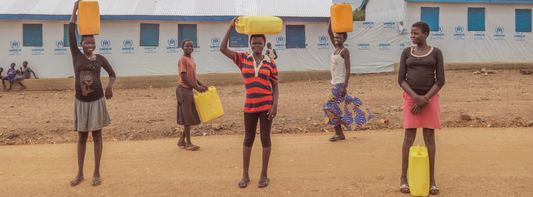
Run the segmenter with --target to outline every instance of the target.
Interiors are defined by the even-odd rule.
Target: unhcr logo
[[[374,24],[374,22],[363,22],[363,28],[373,28]]]
[[[133,45],[133,41],[129,39],[127,39],[123,41],[123,45],[124,47],[122,49],[122,53],[125,54],[132,54],[134,49]]]
[[[379,48],[380,46],[379,50],[390,50],[390,43],[382,43],[384,44],[379,44]]]
[[[317,45],[319,50],[327,50],[329,45],[328,41],[328,37],[324,35],[320,36],[318,38],[319,43]]]
[[[276,38],[276,42],[279,44],[285,44],[285,38],[282,36],[280,36]]]
[[[464,40],[465,35],[464,31],[464,27],[460,26],[456,26],[455,29],[454,39],[457,40]]]
[[[58,48],[62,48],[64,46],[64,42],[61,40],[60,40],[56,42],[56,47]]]
[[[64,47],[64,41],[62,40],[58,40],[60,41],[56,41],[55,44],[56,48],[54,49],[55,53],[53,54],[58,55],[66,55],[66,53],[64,53],[68,50],[65,48]]]
[[[172,38],[170,39],[168,39],[167,42],[168,46],[172,47],[176,47],[177,45],[177,40]]]
[[[133,43],[133,41],[129,39],[125,40],[123,42],[124,47],[132,47]]]
[[[211,39],[212,46],[209,48],[218,48],[220,44],[220,39],[216,37]]]
[[[432,40],[444,40],[444,38],[445,34],[443,33],[444,29],[442,26],[440,26],[437,32],[432,33],[433,37],[432,36]]]
[[[209,51],[214,52],[219,52],[220,48],[220,44],[221,40],[220,38],[215,37],[211,39],[211,43],[212,45],[210,47],[211,50]]]
[[[524,40],[526,36],[525,36],[523,32],[516,32],[516,35],[514,35],[515,39],[515,41],[526,41]]]
[[[112,48],[110,48],[111,42],[108,40],[102,40],[101,43],[101,48],[98,49],[100,50],[102,54],[111,54],[111,52]]]
[[[494,39],[497,40],[504,40],[505,36],[504,32],[504,28],[502,27],[496,27],[495,30]]]
[[[278,36],[277,38],[276,36],[276,40],[275,38],[277,44],[275,44],[275,49],[278,50],[285,50],[285,37],[283,36]]]
[[[21,51],[21,49],[19,49],[20,45],[20,42],[16,41],[14,41],[10,43],[11,50],[10,48],[9,52],[14,52]]]
[[[384,28],[395,28],[395,22],[384,22],[383,25]]]
[[[364,43],[356,45],[358,46],[358,50],[371,50],[369,48],[370,44],[366,43]]]

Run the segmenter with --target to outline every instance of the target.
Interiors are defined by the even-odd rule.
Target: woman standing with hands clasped
[[[429,25],[423,22],[418,22],[412,25],[411,34],[411,41],[417,46],[405,48],[401,56],[398,78],[398,83],[404,91],[403,96],[404,100],[403,111],[403,125],[405,132],[404,140],[402,150],[402,170],[400,188],[401,193],[410,193],[407,177],[409,150],[415,140],[417,128],[423,128],[423,133],[425,144],[428,150],[428,154],[430,166],[430,194],[435,195],[439,193],[439,189],[436,185],[434,176],[436,147],[434,129],[441,129],[440,118],[439,95],[438,93],[445,83],[445,79],[443,61],[443,55],[440,49],[429,46],[426,41],[430,31]]]

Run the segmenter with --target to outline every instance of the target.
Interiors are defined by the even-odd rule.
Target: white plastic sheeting
[[[365,19],[366,21],[381,22],[399,21],[403,21],[404,17],[404,10],[406,2],[403,0],[366,0],[365,13],[366,14]]]
[[[227,16],[250,15],[268,15],[292,17],[329,17],[329,7],[333,4],[331,0],[98,0],[101,15],[134,15],[163,16]],[[73,5],[76,0],[0,0],[0,14],[22,14],[45,15],[70,15],[72,10]]]
[[[428,39],[428,43],[433,46],[440,48],[443,52],[445,62],[533,62],[533,32],[515,32],[515,9],[533,9],[533,4],[506,4],[458,3],[424,3],[410,2],[406,4],[406,13],[404,23],[409,33],[412,24],[420,20],[421,7],[440,7],[440,14],[439,31],[433,31]],[[468,7],[486,8],[485,21],[485,31],[468,31]]]

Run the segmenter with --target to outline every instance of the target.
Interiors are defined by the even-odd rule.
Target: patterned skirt
[[[326,101],[323,106],[323,110],[325,111],[325,122],[330,125],[334,126],[343,125],[350,130],[354,130],[359,129],[370,120],[373,116],[369,109],[365,106],[364,106],[362,101],[358,98],[347,95],[344,97],[340,97],[339,89],[345,85],[343,84],[333,84],[331,88],[331,94],[327,97]]]

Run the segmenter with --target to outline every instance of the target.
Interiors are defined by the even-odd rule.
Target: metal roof
[[[100,8],[100,14],[103,16],[107,15],[140,16],[229,16],[252,15],[270,15],[284,17],[330,17],[330,6],[333,5],[332,0],[98,0]],[[75,0],[1,0],[0,5],[0,15],[70,15]]]
[[[533,0],[405,0],[405,2],[432,2],[451,3],[497,3],[516,4],[533,4]],[[363,2],[361,4],[361,9],[364,10],[369,0],[363,0]]]

